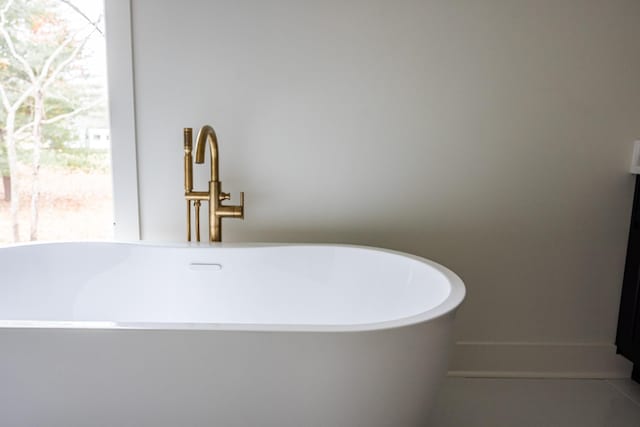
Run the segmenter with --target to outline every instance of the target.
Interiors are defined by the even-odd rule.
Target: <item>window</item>
[[[110,0],[103,10],[102,0],[0,0],[0,72],[3,130],[0,145],[0,167],[3,196],[0,200],[0,243],[30,240],[99,240],[113,238],[133,240],[139,237],[132,83],[130,9],[129,0]],[[111,124],[112,137],[109,130],[106,99],[105,32],[108,46]],[[112,199],[111,183],[117,196]]]

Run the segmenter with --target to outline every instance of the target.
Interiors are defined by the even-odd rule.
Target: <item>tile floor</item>
[[[448,377],[440,392],[432,413],[430,427],[597,427],[640,427],[640,384],[627,380],[508,379],[464,378]]]

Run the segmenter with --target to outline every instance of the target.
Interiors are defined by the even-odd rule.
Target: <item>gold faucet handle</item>
[[[228,200],[232,199],[230,193],[222,192],[220,192],[219,196],[219,200],[221,201]],[[244,206],[244,192],[240,192],[240,205],[238,206]]]

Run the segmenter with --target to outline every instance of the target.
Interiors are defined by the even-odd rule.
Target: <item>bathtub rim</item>
[[[0,319],[0,329],[38,328],[49,329],[102,329],[125,330],[194,330],[264,332],[359,332],[385,330],[410,326],[434,320],[455,313],[466,296],[466,288],[461,278],[450,269],[441,264],[423,257],[400,251],[373,246],[337,243],[299,243],[253,242],[232,243],[222,242],[162,242],[140,241],[39,241],[35,242],[22,242],[1,246],[0,250],[21,247],[78,244],[98,244],[136,246],[144,246],[160,248],[210,248],[233,249],[269,247],[335,247],[359,249],[390,254],[407,258],[427,265],[444,275],[450,286],[449,295],[439,304],[418,314],[385,321],[356,324],[281,324],[180,322],[133,322],[68,320],[62,321],[32,320],[10,320]]]

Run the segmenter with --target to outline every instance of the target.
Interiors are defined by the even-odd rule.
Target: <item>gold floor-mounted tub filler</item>
[[[219,177],[218,148],[217,139],[214,129],[210,125],[205,125],[200,130],[197,137],[195,159],[195,163],[204,164],[205,145],[208,139],[210,150],[210,162],[211,174],[208,192],[200,191],[193,191],[192,128],[184,128],[184,161],[185,183],[185,197],[187,204],[187,241],[191,241],[191,203],[194,202],[195,212],[195,235],[196,241],[200,242],[200,234],[199,213],[202,200],[208,202],[209,215],[209,241],[214,242],[221,241],[221,221],[223,217],[244,218],[244,192],[240,192],[240,206],[228,206],[222,205],[222,201],[230,199],[230,194],[222,192]]]

